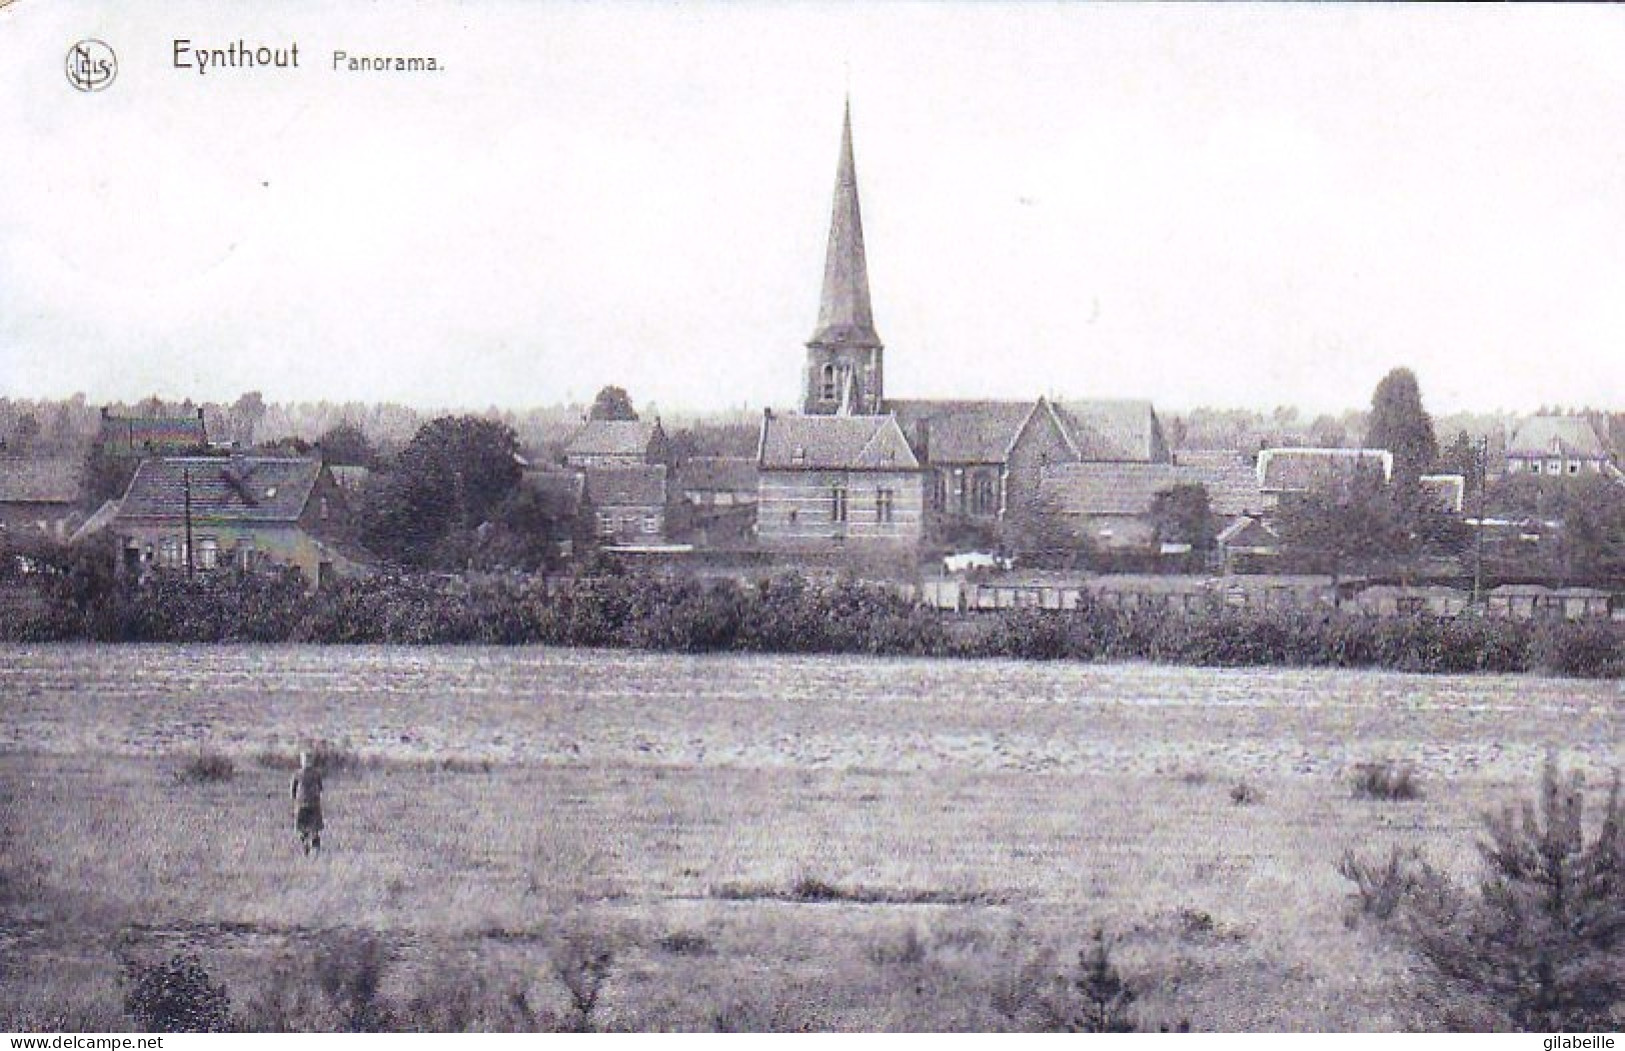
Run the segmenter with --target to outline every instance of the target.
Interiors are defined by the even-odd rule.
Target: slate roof
[[[304,511],[324,466],[318,460],[272,457],[177,457],[143,459],[122,501],[117,521],[184,518],[188,477],[193,518],[266,523],[297,521]]]
[[[1510,457],[1535,458],[1547,456],[1563,455],[1576,458],[1597,459],[1605,456],[1605,447],[1589,419],[1579,416],[1534,416],[1521,421],[1509,439],[1506,453]]]
[[[880,346],[872,315],[865,250],[852,144],[850,103],[844,115],[840,152],[818,320],[810,343],[819,345]]]
[[[659,422],[604,420],[590,420],[565,444],[564,451],[566,456],[610,456],[641,457],[645,455],[659,428]]]
[[[754,492],[758,484],[758,468],[755,459],[746,457],[696,457],[683,462],[677,469],[676,488],[682,491],[705,491]]]
[[[1057,503],[1061,511],[1069,514],[1139,516],[1149,514],[1157,494],[1179,485],[1198,484],[1207,488],[1211,512],[1222,519],[1260,510],[1261,500],[1256,484],[1250,482],[1251,471],[1242,465],[1231,468],[1153,463],[1087,462],[1055,465],[1044,470],[1041,486]]]
[[[893,416],[835,416],[770,414],[764,417],[757,458],[761,470],[918,470],[920,465]]]
[[[1036,408],[1036,401],[948,400],[888,400],[885,407],[894,414],[917,455],[922,453],[919,442],[923,420],[926,440],[923,458],[930,463],[966,464],[1003,464],[1020,429]]]
[[[1389,451],[1374,449],[1312,448],[1263,449],[1259,454],[1257,472],[1259,488],[1266,492],[1308,492],[1323,485],[1351,480],[1358,470],[1380,467],[1385,482],[1392,477],[1392,457]]]
[[[593,466],[585,469],[585,484],[587,496],[595,507],[653,507],[665,505],[667,498],[667,471],[664,465],[639,464],[622,466]]]
[[[173,454],[204,448],[208,443],[204,420],[196,415],[177,417],[129,417],[103,416],[97,442],[110,454]]]
[[[1167,458],[1167,448],[1152,403],[1145,400],[1089,400],[1057,402],[1053,405],[1080,459],[1091,461],[1159,462]]]
[[[538,469],[523,471],[522,483],[534,491],[544,512],[556,519],[573,518],[579,514],[586,495],[585,475],[580,471]]]
[[[83,462],[73,458],[49,457],[0,457],[0,503],[44,503],[67,504],[76,503],[81,495],[83,475]]]

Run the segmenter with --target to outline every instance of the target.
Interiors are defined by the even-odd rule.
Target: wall
[[[760,476],[757,531],[761,546],[781,550],[819,550],[918,545],[923,528],[923,484],[920,472],[820,471],[763,471]],[[843,484],[847,491],[847,520],[843,523],[832,521],[832,488]],[[877,493],[884,488],[892,492],[891,522],[879,521]]]

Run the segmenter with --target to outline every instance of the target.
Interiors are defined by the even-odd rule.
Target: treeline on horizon
[[[0,587],[0,640],[11,642],[96,641],[100,642],[546,645],[643,649],[668,652],[814,653],[1094,661],[1147,661],[1184,665],[1376,668],[1428,673],[1529,672],[1591,677],[1621,677],[1620,632],[1612,623],[1524,622],[1480,618],[1378,617],[1336,611],[1252,610],[1219,606],[1198,613],[1119,609],[1087,603],[1075,611],[1011,610],[954,615],[919,607],[894,587],[851,580],[813,581],[794,574],[768,577],[747,586],[732,580],[662,579],[632,574],[605,560],[594,575],[548,581],[538,576],[500,576],[466,581],[426,575],[347,580],[313,593],[298,571],[217,574],[190,579],[183,573],[156,573],[139,582],[119,577],[107,559],[84,551],[66,552],[54,570]]]

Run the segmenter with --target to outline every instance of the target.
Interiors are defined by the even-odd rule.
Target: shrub
[[[1252,805],[1261,801],[1262,797],[1261,791],[1244,779],[1233,785],[1229,792],[1229,796],[1233,804],[1240,806]]]
[[[316,983],[335,1014],[338,1031],[348,1032],[378,1032],[392,1029],[396,1014],[383,996],[383,983],[392,961],[388,947],[372,933],[346,933],[332,936],[318,948],[313,968]]]
[[[569,1001],[568,1012],[562,1020],[562,1028],[568,1032],[586,1033],[597,1031],[599,1027],[597,1013],[604,985],[610,976],[614,960],[614,949],[606,940],[587,934],[573,934],[565,938],[555,949],[552,955],[554,973],[565,987]]]
[[[1522,1031],[1581,1031],[1619,1027],[1625,1012],[1625,835],[1617,771],[1596,836],[1588,841],[1584,829],[1583,778],[1576,772],[1563,779],[1549,756],[1542,771],[1538,809],[1528,802],[1486,818],[1487,838],[1479,844],[1485,870],[1473,894],[1440,877],[1430,877],[1415,898],[1407,934],[1447,996],[1446,1010],[1470,1012],[1476,1028],[1487,1017]]]
[[[1369,916],[1381,922],[1389,921],[1402,906],[1435,878],[1435,874],[1416,849],[1403,850],[1395,844],[1385,861],[1366,860],[1356,855],[1352,849],[1347,850],[1336,866],[1338,873],[1355,885],[1350,909],[1345,918],[1346,925],[1353,927],[1361,916]]]
[[[197,783],[217,783],[231,780],[236,772],[234,762],[224,754],[210,750],[204,750],[190,757],[176,775],[179,780]]]
[[[1079,953],[1078,971],[1072,978],[1060,980],[1061,995],[1047,1002],[1047,1028],[1063,1031],[1101,1033],[1134,1031],[1135,1027],[1129,1013],[1137,997],[1124,980],[1110,957],[1112,943],[1102,928],[1097,927],[1091,937],[1090,946]]]
[[[664,951],[674,955],[689,956],[697,956],[708,955],[715,952],[710,939],[702,933],[684,930],[680,930],[667,933],[657,940],[657,945]]]
[[[231,1029],[230,1001],[225,985],[214,985],[198,956],[178,953],[167,962],[147,963],[126,960],[124,964],[124,1009],[143,1032],[224,1032]]]
[[[1352,781],[1354,797],[1359,798],[1393,801],[1412,800],[1420,797],[1421,793],[1411,766],[1383,760],[1356,764]]]

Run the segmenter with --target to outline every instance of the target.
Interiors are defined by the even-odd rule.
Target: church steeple
[[[852,140],[850,99],[846,103],[821,299],[816,330],[808,343],[804,411],[811,413],[835,413],[847,404],[849,412],[879,414],[882,402],[882,345],[873,321]]]

